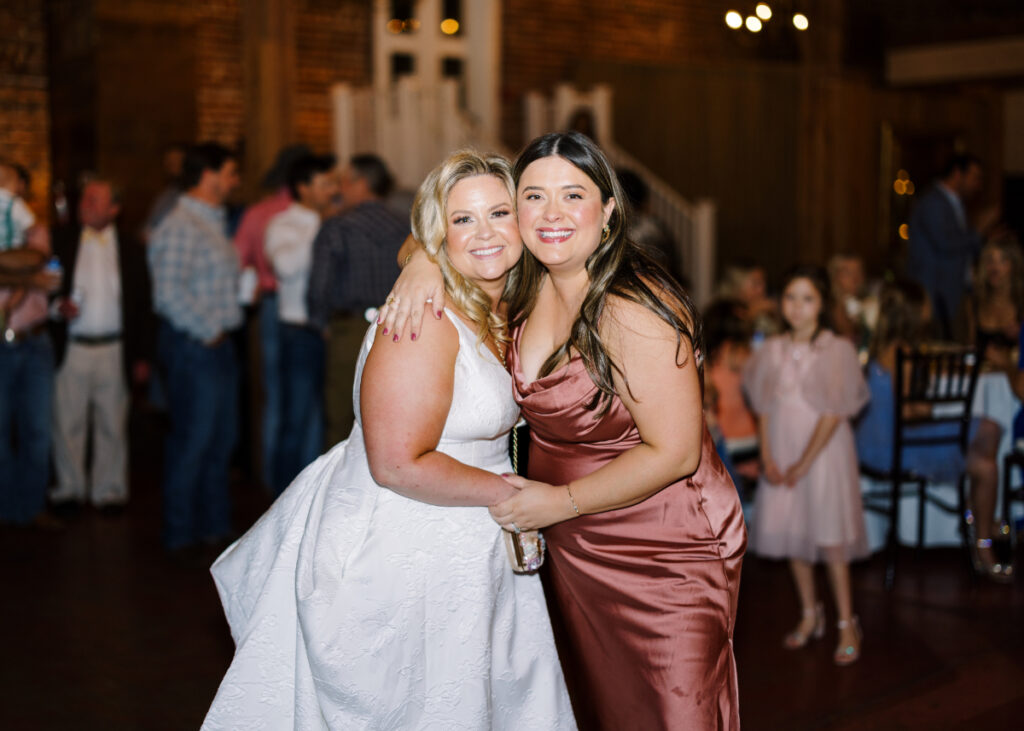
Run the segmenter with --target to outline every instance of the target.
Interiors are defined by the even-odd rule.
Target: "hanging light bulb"
[[[762,23],[757,17],[753,16],[748,16],[745,23],[746,27],[750,32],[755,33],[759,32],[762,28]]]
[[[809,26],[809,22],[807,17],[801,13],[794,13],[792,20],[794,27],[801,31],[807,30]]]
[[[763,21],[769,20],[772,16],[772,11],[770,7],[765,3],[758,3],[755,9],[756,15]]]
[[[726,13],[725,22],[728,27],[732,29],[738,29],[742,27],[743,23],[742,15],[738,11],[731,10]]]

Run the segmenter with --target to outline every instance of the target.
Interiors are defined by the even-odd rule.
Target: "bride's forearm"
[[[496,474],[464,464],[441,452],[431,451],[407,463],[390,465],[376,464],[371,459],[371,471],[376,482],[401,495],[425,503],[441,506],[491,506],[514,495],[516,490]]]

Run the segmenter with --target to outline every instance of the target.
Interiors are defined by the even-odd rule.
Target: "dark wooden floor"
[[[233,647],[206,564],[214,557],[211,551],[198,562],[174,562],[165,557],[159,546],[160,512],[157,439],[138,439],[134,452],[133,499],[126,514],[112,519],[87,510],[58,533],[0,527],[0,729],[197,729],[231,656]],[[797,653],[781,649],[780,639],[796,619],[796,602],[785,565],[748,558],[744,571],[735,644],[738,663],[743,723],[746,729],[891,728],[1024,728],[1024,583],[1007,586],[971,582],[956,551],[943,549],[902,556],[897,588],[890,594],[881,590],[882,565],[878,557],[854,568],[855,600],[866,634],[862,661],[842,670],[831,663],[835,629],[823,640]],[[234,487],[239,528],[255,519],[268,502],[259,490],[240,483]]]

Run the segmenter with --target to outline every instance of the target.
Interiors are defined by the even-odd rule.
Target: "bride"
[[[504,359],[507,343],[502,297],[507,280],[517,277],[522,246],[513,205],[514,189],[508,161],[463,150],[449,157],[421,185],[413,206],[412,229],[444,271],[448,317],[424,325],[435,330],[419,342],[375,347],[387,335],[372,327],[363,342],[355,389],[357,422],[350,437],[306,468],[264,516],[216,561],[212,569],[237,648],[204,723],[203,729],[575,729],[538,577],[512,573],[500,531],[486,509],[516,493],[499,475],[510,470],[506,439],[518,416]]]

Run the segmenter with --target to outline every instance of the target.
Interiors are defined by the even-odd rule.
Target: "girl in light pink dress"
[[[755,354],[744,372],[744,388],[759,419],[762,472],[756,493],[751,549],[764,557],[788,559],[802,606],[801,622],[784,638],[784,646],[795,650],[824,635],[824,611],[815,594],[814,563],[826,563],[838,618],[839,641],[833,658],[838,665],[850,665],[859,657],[861,635],[857,617],[853,614],[848,562],[868,554],[860,491],[858,464],[850,420],[868,401],[868,390],[852,344],[824,327],[829,284],[823,269],[804,266],[790,270],[784,281],[780,306],[787,331],[768,340]]]

